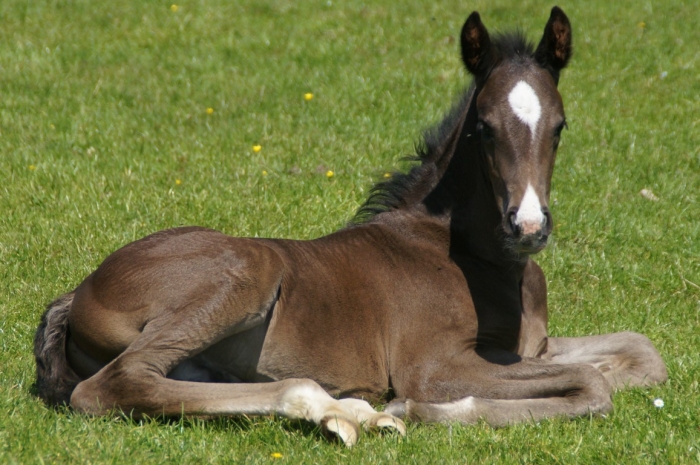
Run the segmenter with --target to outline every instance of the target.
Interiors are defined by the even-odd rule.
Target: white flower
[[[658,398],[654,400],[653,403],[656,408],[661,408],[665,406],[663,399],[659,398]]]

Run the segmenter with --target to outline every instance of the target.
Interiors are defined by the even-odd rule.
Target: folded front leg
[[[630,332],[622,332],[603,335],[582,337],[566,337],[548,338],[548,344],[547,351],[542,355],[543,359],[562,364],[588,364],[597,368],[614,388],[618,390],[629,387],[642,386],[651,386],[665,382],[667,378],[667,372],[666,367],[659,353],[648,338],[641,334]]]
[[[481,419],[493,426],[501,426],[526,421],[537,421],[545,418],[560,417],[574,417],[592,414],[604,414],[612,410],[611,387],[598,370],[586,364],[569,365],[555,364],[535,359],[526,359],[507,365],[491,363],[483,360],[474,363],[471,371],[463,373],[462,380],[454,377],[448,382],[457,383],[452,392],[459,392],[458,388],[463,386],[464,395],[451,402],[437,402],[415,401],[409,395],[407,400],[389,404],[385,412],[423,422],[448,422],[475,423]]]

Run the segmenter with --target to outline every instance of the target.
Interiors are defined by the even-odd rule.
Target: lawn
[[[668,366],[669,382],[653,389],[625,391],[614,396],[615,411],[603,419],[555,420],[496,429],[487,426],[409,425],[408,436],[364,435],[353,450],[325,440],[317,428],[304,423],[270,418],[138,422],[119,418],[94,418],[48,409],[33,395],[34,369],[32,338],[43,308],[53,298],[73,288],[115,248],[159,229],[195,224],[240,236],[314,238],[345,226],[376,180],[389,170],[404,169],[423,130],[438,120],[469,81],[459,59],[458,34],[466,15],[477,9],[491,31],[519,26],[534,40],[538,40],[553,3],[536,0],[415,1],[184,1],[172,7],[171,1],[3,0],[0,4],[0,410],[0,463],[199,463],[203,462],[290,463],[700,463],[700,33],[695,0],[561,2],[574,27],[575,55],[560,84],[570,129],[563,137],[553,181],[554,241],[537,259],[549,279],[550,334],[572,336],[628,330],[644,333],[654,342]],[[656,397],[664,400],[664,408],[654,407]]]

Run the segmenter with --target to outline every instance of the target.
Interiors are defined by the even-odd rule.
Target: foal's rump
[[[401,304],[393,293],[386,294],[381,286],[395,283],[395,277],[387,280],[387,265],[377,252],[377,241],[387,239],[374,228],[344,230],[318,240],[306,241],[235,238],[210,229],[187,227],[161,231],[116,250],[65,299],[54,305],[50,316],[59,311],[61,323],[51,330],[63,338],[52,350],[62,357],[70,383],[59,396],[44,391],[39,395],[49,403],[69,403],[70,393],[80,380],[88,379],[118,358],[139,352],[139,359],[161,375],[184,381],[219,382],[258,382],[297,378],[313,379],[334,395],[379,399],[390,385],[382,327],[386,327],[392,306]],[[43,340],[37,336],[37,353],[46,352]]]
[[[50,404],[68,402],[72,388],[82,379],[90,377],[132,346],[145,333],[159,334],[151,343],[162,346],[163,350],[176,352],[184,347],[193,347],[157,366],[165,375],[180,362],[225,338],[263,323],[277,296],[283,273],[283,262],[271,248],[251,239],[233,238],[209,229],[188,227],[161,231],[125,246],[113,253],[71,293],[51,304],[44,315],[43,325],[37,332],[35,347],[38,365],[46,358],[61,359],[66,369],[62,376],[71,380],[61,394],[49,392],[54,382],[43,381],[48,372],[38,369],[38,386],[48,386],[39,390],[39,395]],[[206,334],[195,330],[197,323],[208,322]]]

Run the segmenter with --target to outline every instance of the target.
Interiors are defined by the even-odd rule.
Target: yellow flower
[[[638,23],[637,26],[638,27],[642,29],[646,28],[646,23],[642,21]]]
[[[282,454],[278,452],[275,452],[271,454],[271,457],[277,459],[282,458],[283,456]]]
[[[31,171],[32,171],[36,170],[36,166],[34,165],[29,165],[28,169]]]
[[[385,173],[384,173],[383,177],[386,179],[391,178],[392,174],[391,176],[391,173],[387,172]]]
[[[311,93],[305,93],[304,95],[304,99],[307,101],[309,101],[313,99],[313,94]]]
[[[261,151],[262,147],[261,145],[254,145],[252,148],[253,152],[257,153]]]
[[[269,173],[265,170],[263,170],[262,173],[263,176],[267,176],[268,174]]]
[[[181,185],[182,183],[181,179],[176,179],[175,182],[176,185]]]
[[[178,5],[174,4],[173,3],[170,7],[171,11],[173,12],[177,12],[179,8]]]
[[[206,109],[206,113],[209,115],[213,114],[214,113],[214,109],[210,107]]]
[[[328,170],[326,173],[326,177],[330,179],[331,178],[334,176],[334,172],[332,170]]]

